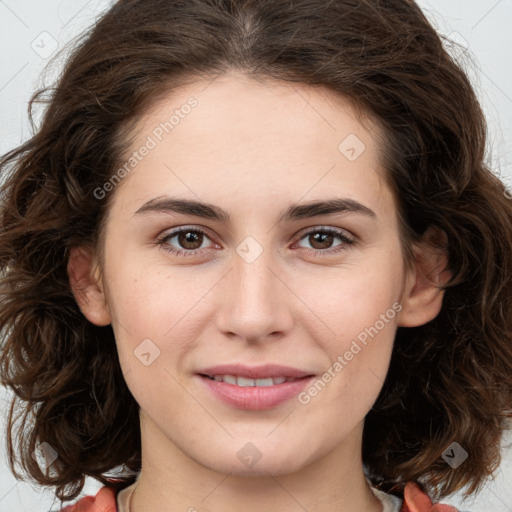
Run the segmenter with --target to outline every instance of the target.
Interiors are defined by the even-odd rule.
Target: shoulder
[[[459,512],[455,507],[445,504],[433,504],[428,495],[421,490],[418,485],[413,482],[407,482],[404,491],[404,499],[400,512]],[[86,496],[77,502],[62,509],[62,512],[117,512],[116,493],[114,489],[104,486],[99,490],[95,496]]]
[[[421,490],[418,485],[413,482],[407,482],[404,491],[404,501],[400,512],[459,512],[456,508],[450,505],[437,503],[433,504],[428,495]]]
[[[84,497],[75,503],[64,508],[60,512],[117,512],[116,495],[116,491],[112,488],[105,486],[99,490],[95,496],[88,496]]]

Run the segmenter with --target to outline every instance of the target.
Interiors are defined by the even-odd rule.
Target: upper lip
[[[225,364],[207,368],[201,370],[197,373],[209,376],[222,375],[229,375],[238,376],[255,379],[282,377],[291,378],[301,378],[313,375],[311,372],[304,371],[299,369],[281,365],[274,364],[270,364],[258,366],[247,366],[240,364]]]

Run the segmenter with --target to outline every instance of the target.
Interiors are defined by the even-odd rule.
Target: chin
[[[204,452],[194,459],[201,465],[213,471],[234,476],[260,477],[281,476],[297,472],[309,462],[300,451],[299,447],[289,445],[287,451],[283,451],[283,445],[278,449],[266,447],[258,448],[258,443],[245,442],[241,443],[241,449],[232,449],[235,443],[231,442],[229,446],[222,447],[217,455],[214,450],[208,454],[208,458],[204,458]]]

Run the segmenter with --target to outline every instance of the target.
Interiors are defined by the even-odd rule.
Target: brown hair
[[[60,499],[74,499],[82,489],[86,475],[119,489],[135,481],[132,473],[115,482],[105,474],[118,467],[138,472],[141,462],[138,408],[123,379],[111,326],[98,327],[85,320],[72,295],[66,269],[69,247],[97,243],[110,200],[98,200],[93,193],[115,172],[129,141],[129,128],[154,100],[188,82],[236,69],[255,79],[267,78],[324,86],[350,99],[375,119],[385,132],[384,166],[398,198],[405,245],[419,239],[428,226],[438,226],[448,235],[449,269],[454,276],[445,286],[444,304],[438,317],[424,326],[398,329],[389,371],[381,393],[366,418],[363,436],[363,461],[373,484],[399,495],[405,481],[421,479],[425,488],[441,497],[468,485],[467,495],[477,491],[500,462],[500,440],[512,411],[512,202],[504,195],[504,187],[484,163],[486,136],[484,116],[466,74],[443,47],[443,41],[412,0],[183,0],[120,0],[79,40],[51,97],[40,128],[30,140],[1,158],[0,167],[3,174],[0,244],[0,326],[2,334],[1,381],[16,392],[8,419],[9,462],[16,477],[15,458],[39,484],[55,486]],[[48,473],[43,473],[31,455],[38,444],[46,441],[59,455]],[[470,453],[466,461],[454,470],[440,456],[453,441]],[[44,96],[41,90],[31,99],[29,111]]]

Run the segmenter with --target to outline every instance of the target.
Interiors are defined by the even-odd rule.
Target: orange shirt
[[[407,482],[405,487],[403,504],[400,512],[458,512],[456,508],[449,505],[441,504],[433,504],[429,497],[413,482]],[[97,492],[96,496],[88,496],[83,498],[77,502],[62,509],[62,512],[118,512],[116,501],[116,493],[114,489],[104,486]]]

